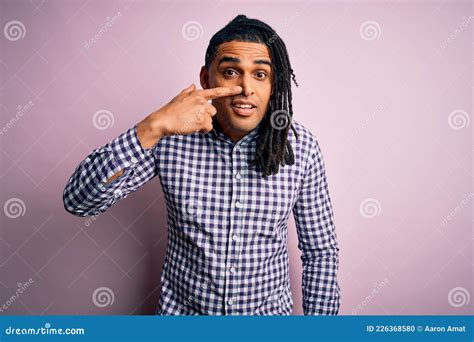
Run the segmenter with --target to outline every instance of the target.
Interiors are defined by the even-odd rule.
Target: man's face
[[[203,66],[200,73],[201,85],[204,89],[219,87],[242,86],[242,93],[234,96],[224,97],[212,100],[212,104],[216,107],[217,113],[215,117],[222,131],[234,141],[239,140],[257,127],[267,111],[272,91],[272,83],[273,73],[268,48],[264,44],[245,42],[232,41],[221,44],[208,70]],[[245,108],[251,105],[251,109]]]

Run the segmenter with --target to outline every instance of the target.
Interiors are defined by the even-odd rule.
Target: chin
[[[242,122],[238,119],[240,121],[233,124],[234,129],[243,133],[249,133],[255,129],[258,125],[258,122],[251,121],[247,122]]]
[[[238,131],[244,133],[248,133],[255,129],[263,118],[263,115],[260,115],[260,113],[256,113],[250,116],[242,116],[238,115],[231,110],[230,112],[226,110],[224,115],[221,116],[221,122],[226,123],[226,125],[231,126],[233,130]]]

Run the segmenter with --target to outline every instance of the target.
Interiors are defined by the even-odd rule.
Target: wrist
[[[168,121],[166,117],[167,115],[165,111],[165,108],[162,108],[157,111],[151,114],[150,117],[151,117],[150,124],[153,126],[151,130],[153,131],[155,135],[158,140],[165,136],[167,136],[172,135],[172,131],[168,128]]]
[[[137,128],[136,128],[138,140],[143,148],[148,149],[154,146],[164,135],[160,127],[154,128],[151,124],[149,116],[145,119],[137,124]]]

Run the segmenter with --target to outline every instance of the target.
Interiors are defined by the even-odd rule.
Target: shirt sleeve
[[[298,235],[298,247],[302,253],[301,258],[303,265],[302,281],[303,303],[303,310],[305,315],[337,315],[340,307],[340,288],[337,281],[338,255],[339,251],[335,229],[332,206],[329,194],[324,162],[319,145],[316,141],[310,153],[303,180],[293,211]]]
[[[135,125],[105,145],[92,151],[85,159],[81,161],[69,179],[63,192],[63,200],[66,211],[80,217],[97,215],[105,211],[118,201],[126,197],[157,175],[155,148],[157,144],[148,149],[144,149],[139,142]],[[121,176],[106,185],[104,182],[121,170],[125,170]]]

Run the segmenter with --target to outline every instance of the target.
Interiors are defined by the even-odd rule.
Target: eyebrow
[[[218,66],[223,63],[226,62],[230,62],[238,64],[240,64],[240,59],[236,57],[224,56],[223,56],[218,63]],[[258,60],[254,60],[254,64],[265,64],[271,67],[272,67],[271,61],[260,59]]]

